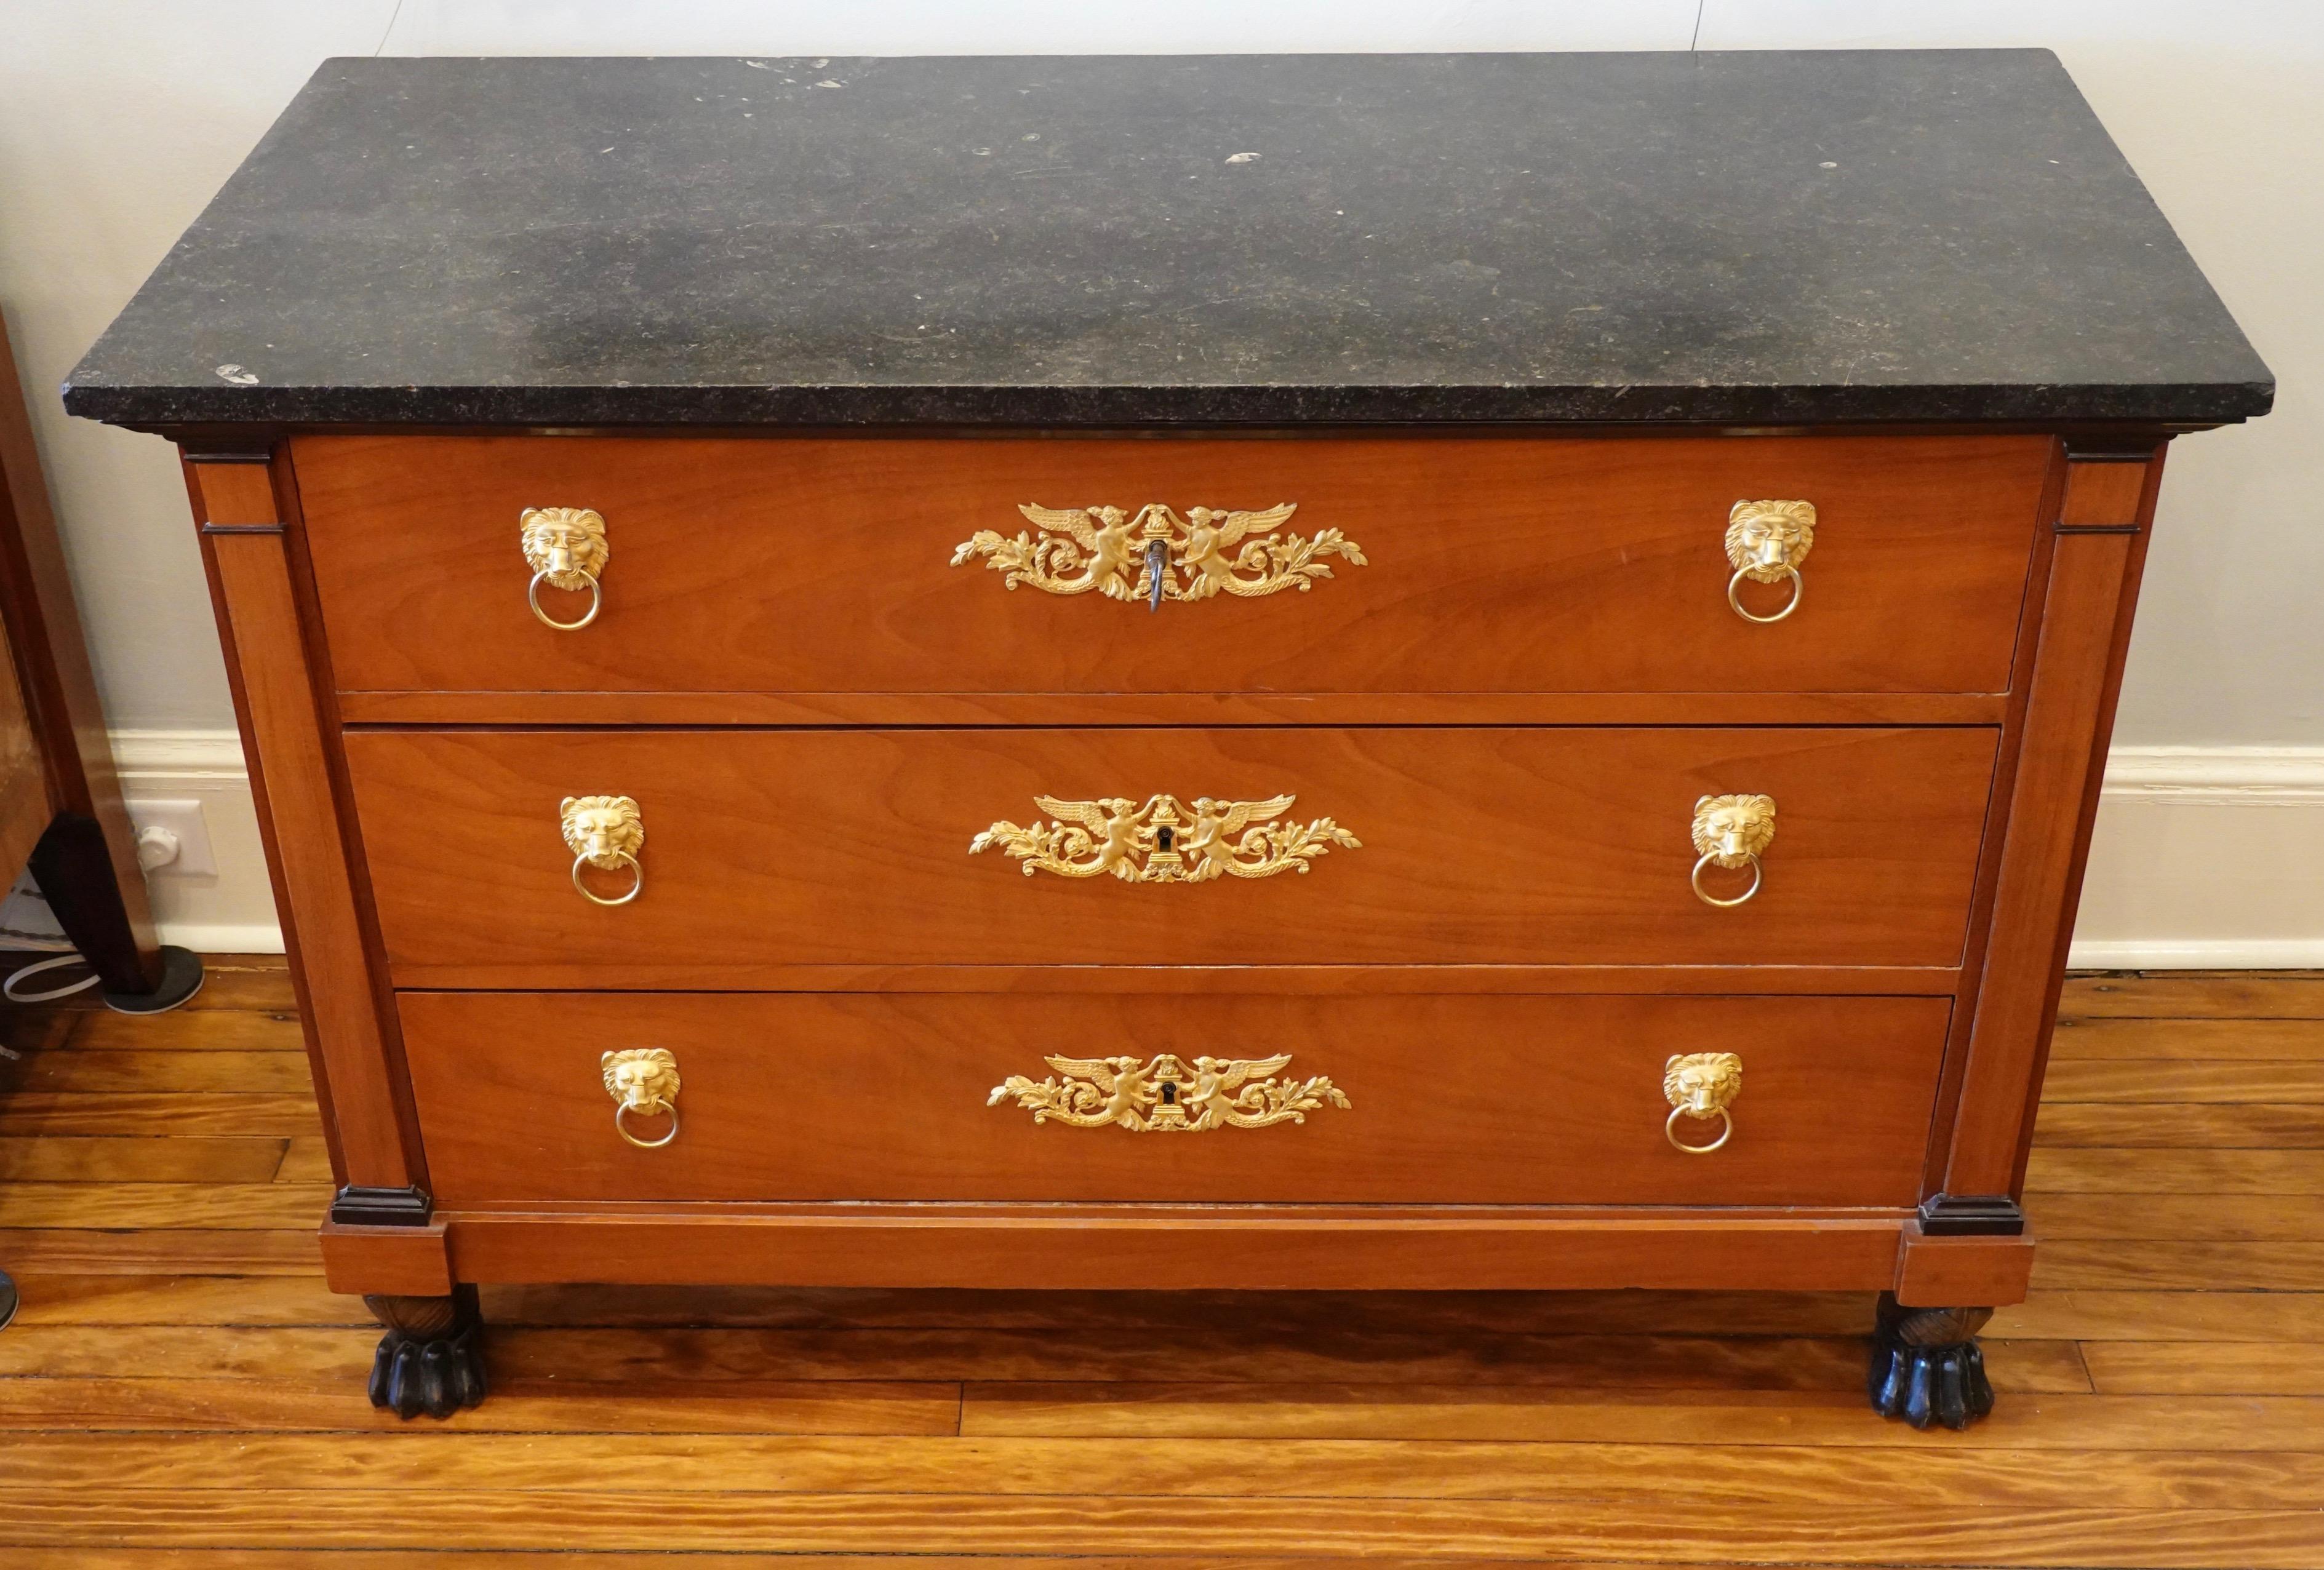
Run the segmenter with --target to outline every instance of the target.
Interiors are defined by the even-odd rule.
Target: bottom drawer
[[[883,1200],[1505,1203],[1909,1207],[1916,1201],[1950,1002],[1946,998],[1750,996],[1204,996],[1158,992],[1104,995],[404,993],[399,1002],[432,1185],[442,1204],[540,1200],[779,1201]],[[1732,1053],[1740,1065],[1726,1143],[1701,1156],[1674,1147],[1718,1139],[1720,1118],[1670,1117],[1665,1060],[1690,1053]],[[656,1098],[676,1104],[676,1136],[650,1150],[622,1137],[602,1056],[658,1049],[670,1056],[677,1090],[641,1060],[628,1130],[645,1142],[671,1133]]]

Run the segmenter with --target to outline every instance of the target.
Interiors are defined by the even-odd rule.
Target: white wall
[[[164,443],[63,418],[53,388],[320,60],[333,54],[1127,52],[2046,45],[2055,48],[2281,380],[2278,410],[2264,421],[2181,442],[2174,450],[2117,731],[2119,790],[2109,791],[2082,926],[2087,959],[2324,963],[2324,866],[2301,866],[2299,847],[2324,846],[2324,655],[2314,603],[2324,577],[2324,308],[2317,301],[2324,234],[2324,5],[2306,0],[1180,0],[1155,8],[1056,0],[856,0],[848,5],[695,0],[6,0],[0,60],[0,304],[17,339],[113,724],[174,734],[230,728],[230,709],[175,467]],[[211,924],[247,926],[246,907]]]

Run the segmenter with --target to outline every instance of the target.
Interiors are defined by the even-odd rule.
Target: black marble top
[[[1566,421],[2235,420],[2269,409],[2273,380],[2053,56],[2043,50],[1488,55],[878,59],[377,59],[327,61],[72,374],[64,399],[72,413],[140,426],[208,422],[831,425]]]

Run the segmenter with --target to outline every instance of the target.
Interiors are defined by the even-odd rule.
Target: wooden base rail
[[[1108,1290],[1148,1287],[1158,1278],[1187,1289],[1723,1290],[1753,1288],[1778,1263],[1789,1290],[1893,1290],[1904,1303],[2011,1304],[2024,1299],[2032,1254],[2031,1237],[1925,1238],[1911,1213],[1853,1211],[1748,1213],[1712,1218],[1697,1212],[1555,1211],[1511,1207],[834,1205],[777,1207],[720,1206],[629,1210],[587,1206],[439,1211],[429,1228],[327,1226],[323,1252],[331,1289],[348,1293],[415,1295],[448,1292],[452,1282],[547,1283],[584,1279],[610,1283]]]

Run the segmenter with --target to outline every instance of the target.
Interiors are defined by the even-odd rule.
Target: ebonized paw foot
[[[1918,1430],[1937,1426],[1963,1429],[1990,1412],[1995,1401],[1974,1333],[1992,1316],[1990,1308],[1911,1308],[1898,1305],[1889,1294],[1880,1299],[1878,1323],[1873,1337],[1868,1388],[1872,1407],[1886,1417],[1902,1419]]]
[[[408,1419],[422,1413],[439,1419],[482,1402],[487,1390],[481,1348],[481,1326],[473,1289],[445,1298],[367,1297],[365,1302],[388,1330],[376,1350],[368,1391],[373,1404]]]

